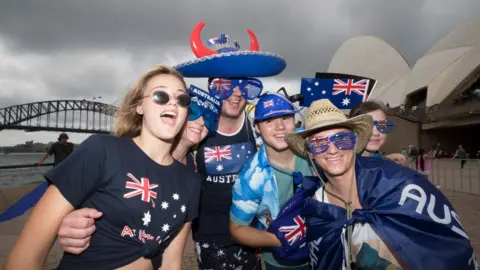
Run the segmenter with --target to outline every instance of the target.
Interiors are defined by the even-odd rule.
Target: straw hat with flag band
[[[291,150],[297,154],[307,158],[312,163],[312,167],[319,178],[323,183],[325,192],[343,202],[347,211],[347,220],[352,220],[352,198],[355,176],[351,178],[349,196],[347,200],[327,190],[326,182],[318,172],[314,162],[307,153],[306,146],[306,139],[307,137],[327,128],[345,127],[351,130],[357,137],[357,141],[355,147],[355,152],[359,153],[365,148],[369,141],[372,133],[373,123],[373,118],[369,115],[362,115],[355,117],[349,119],[335,106],[327,99],[323,99],[313,102],[307,111],[305,123],[305,130],[300,132],[290,133],[285,136],[285,140],[289,146]],[[348,240],[348,245],[349,255],[347,269],[351,269],[350,263],[354,264],[356,259],[353,253],[352,241]],[[352,239],[353,232],[352,228],[353,224],[349,224],[347,228],[348,239]]]

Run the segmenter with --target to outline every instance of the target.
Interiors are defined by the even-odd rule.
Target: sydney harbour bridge
[[[100,102],[84,100],[53,100],[49,101],[41,101],[7,107],[0,109],[0,131],[5,129],[24,130],[28,132],[39,131],[55,131],[85,133],[110,133],[113,127],[117,107]]]

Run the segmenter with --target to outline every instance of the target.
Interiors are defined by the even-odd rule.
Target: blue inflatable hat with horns
[[[196,25],[191,34],[190,39],[190,43],[193,53],[196,55],[197,59],[180,64],[174,67],[186,77],[223,78],[269,77],[277,75],[285,69],[286,65],[284,58],[277,54],[268,52],[263,52],[259,50],[259,44],[255,34],[252,30],[247,29],[251,42],[248,50],[240,50],[240,44],[236,41],[232,41],[228,34],[222,34],[207,41],[208,46],[204,45],[201,39],[201,31],[205,25],[203,21]]]

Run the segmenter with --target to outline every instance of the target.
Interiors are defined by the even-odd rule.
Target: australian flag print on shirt
[[[216,175],[235,174],[239,172],[243,167],[247,160],[252,157],[255,152],[253,145],[249,142],[235,144],[219,146],[204,147],[204,155],[206,171],[208,175]]]

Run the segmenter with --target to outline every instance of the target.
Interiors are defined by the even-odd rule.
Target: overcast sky
[[[438,41],[464,21],[480,13],[480,0],[377,0],[285,1],[273,0],[251,1],[191,1],[63,0],[0,0],[0,108],[29,102],[59,99],[90,99],[96,96],[102,96],[102,101],[108,103],[118,102],[123,96],[128,86],[150,67],[161,62],[173,65],[195,58],[189,47],[189,35],[195,24],[202,20],[207,23],[201,36],[204,40],[222,33],[227,33],[245,49],[250,45],[246,28],[250,28],[257,34],[261,50],[278,53],[287,60],[287,68],[279,76],[263,80],[266,90],[275,90],[284,85],[290,93],[298,92],[301,77],[313,76],[315,72],[325,71],[333,55],[342,43],[354,36],[368,34],[380,37],[400,51],[411,65]],[[56,140],[58,133],[42,132],[26,133],[22,131],[2,130],[0,134],[0,145],[11,145],[30,140],[45,142]],[[80,142],[89,135],[69,133],[72,142]],[[187,81],[205,87],[205,79]]]

